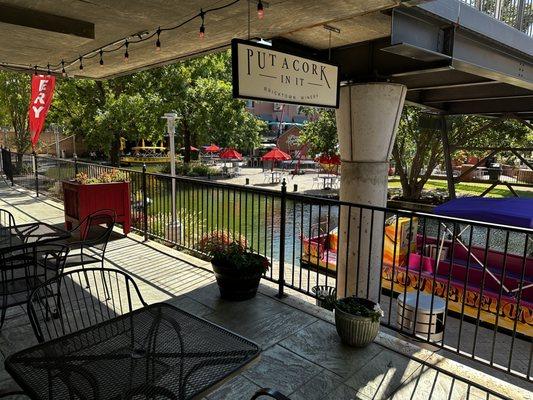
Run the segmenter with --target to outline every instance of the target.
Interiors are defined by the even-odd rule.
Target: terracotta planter
[[[374,321],[369,317],[356,316],[345,312],[341,310],[336,306],[335,309],[335,323],[337,332],[340,337],[342,342],[350,346],[359,347],[363,347],[373,342],[379,331],[380,321]]]
[[[129,182],[119,182],[95,184],[82,184],[72,181],[63,181],[63,192],[66,228],[70,230],[76,224],[83,220],[86,216],[103,209],[110,209],[115,211],[116,215],[116,222],[122,224],[124,233],[128,234],[131,229],[130,195],[129,186]]]
[[[251,299],[256,295],[262,274],[260,272],[252,275],[243,275],[240,273],[236,273],[235,268],[231,266],[219,265],[212,263],[214,272],[222,299],[233,301],[241,301]]]

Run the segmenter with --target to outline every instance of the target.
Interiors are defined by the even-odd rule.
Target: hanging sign
[[[32,75],[32,82],[31,99],[29,109],[29,128],[31,136],[31,141],[33,148],[38,140],[41,132],[44,126],[45,119],[52,101],[55,84],[55,76],[49,75]]]
[[[232,39],[233,97],[239,98],[272,101],[276,102],[338,108],[339,100],[339,67],[334,64],[276,50],[272,47],[238,39]]]

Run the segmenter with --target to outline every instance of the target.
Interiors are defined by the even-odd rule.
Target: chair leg
[[[7,306],[6,308],[5,304],[1,311],[0,320],[0,329],[2,328],[5,320],[7,310]]]
[[[104,269],[104,259],[102,258],[101,266],[102,270],[101,272],[102,276],[102,281],[103,281],[106,298],[106,300],[110,300],[110,293],[108,288],[107,281],[105,277],[103,269]]]

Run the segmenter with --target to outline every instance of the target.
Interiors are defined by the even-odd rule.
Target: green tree
[[[437,166],[443,164],[444,159],[439,121],[440,117],[426,114],[416,107],[405,107],[399,126],[392,154],[396,170],[402,186],[403,196],[407,199],[415,200],[420,198],[424,186]],[[493,147],[497,146],[504,147],[516,147],[525,146],[532,147],[531,130],[524,125],[512,119],[501,119],[492,124],[488,118],[470,115],[447,116],[449,142],[457,146],[466,147]],[[473,152],[469,154],[481,156],[487,155],[485,151]]]
[[[17,161],[19,168],[22,164],[22,154],[30,148],[31,140],[30,141],[28,110],[29,105],[31,88],[30,84],[31,80],[31,76],[27,74],[17,73],[5,71],[0,71],[0,119],[12,126],[15,134],[11,139],[9,145],[14,147],[19,154]]]
[[[229,52],[223,52],[107,81],[77,80],[63,80],[58,86],[57,100],[53,106],[51,121],[65,125],[70,133],[82,134],[90,146],[99,147],[110,155],[113,163],[117,163],[121,136],[129,140],[147,139],[154,141],[161,140],[165,131],[164,122],[160,117],[166,112],[175,111],[178,115],[176,144],[185,147],[185,163],[190,161],[190,146],[213,142],[226,146],[249,148],[259,144],[259,134],[264,128],[264,124],[246,111],[244,102],[231,98],[231,70]]]
[[[234,146],[241,149],[252,148],[258,145],[260,141],[260,132],[265,129],[264,123],[250,114],[246,109],[243,101],[233,99],[231,93],[231,68],[229,52],[222,52],[151,71],[158,86],[157,91],[161,96],[163,104],[167,107],[166,111],[174,110],[178,116],[177,128],[179,136],[184,147],[184,162],[188,163],[190,159],[190,146],[213,142],[223,146]]]
[[[338,150],[338,137],[336,123],[335,110],[326,109],[306,108],[305,113],[311,118],[304,126],[299,139],[301,144],[306,144],[309,146],[308,153],[313,157],[319,154],[335,154]]]
[[[64,126],[69,134],[83,135],[89,147],[101,150],[108,154],[113,164],[118,163],[121,136],[131,141],[143,138],[150,140],[157,140],[161,138],[163,133],[163,123],[160,118],[161,98],[148,90],[141,91],[137,81],[138,74],[130,76],[106,81],[82,80],[62,80],[57,87],[57,95],[52,107],[50,122],[56,122]]]

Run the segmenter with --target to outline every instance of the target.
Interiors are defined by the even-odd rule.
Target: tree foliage
[[[0,121],[4,124],[12,126],[15,134],[8,146],[13,146],[18,152],[22,153],[28,150],[31,143],[29,130],[28,109],[29,105],[31,88],[30,84],[31,80],[28,74],[15,73],[4,71],[0,71]]]
[[[59,83],[57,96],[53,106],[50,120],[65,125],[69,132],[84,136],[88,145],[101,150],[110,155],[113,162],[117,162],[121,137],[131,140],[147,139],[153,141],[161,141],[166,133],[165,122],[160,117],[167,112],[176,112],[178,117],[177,125],[176,146],[185,147],[185,162],[190,161],[190,146],[199,146],[211,142],[243,149],[254,148],[260,141],[260,133],[264,128],[264,123],[251,115],[245,109],[245,102],[232,98],[230,60],[228,52],[223,52],[107,81],[79,80],[64,80]]]
[[[304,125],[299,139],[301,144],[306,144],[309,146],[308,150],[308,154],[313,157],[319,154],[335,154],[338,150],[338,139],[336,123],[335,111],[328,109],[307,108],[304,112],[312,118]]]
[[[396,171],[400,178],[404,198],[415,200],[420,198],[424,186],[436,167],[443,164],[444,160],[441,131],[438,121],[441,117],[428,115],[415,107],[406,107],[401,118],[394,147],[392,153]],[[447,117],[449,142],[457,146],[466,147],[520,147],[532,145],[531,130],[516,120],[508,119],[503,119],[495,121],[481,116],[468,116],[464,115]],[[469,151],[469,155],[485,156],[488,152],[480,150],[480,151]],[[453,157],[461,157],[461,154],[455,153]]]

